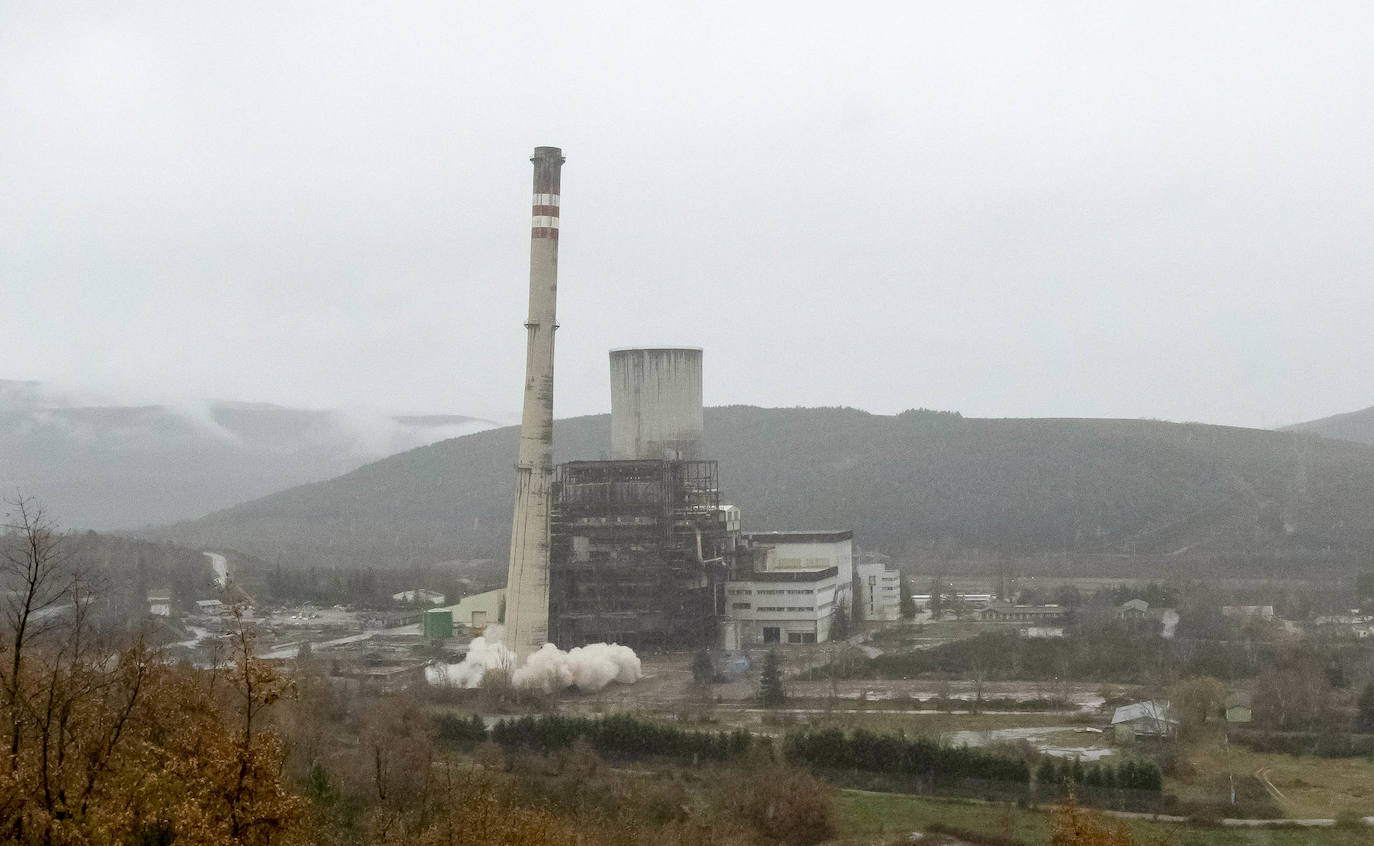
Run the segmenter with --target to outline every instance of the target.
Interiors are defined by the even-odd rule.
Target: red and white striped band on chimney
[[[558,238],[560,195],[548,193],[537,193],[533,195],[532,214],[532,238]]]

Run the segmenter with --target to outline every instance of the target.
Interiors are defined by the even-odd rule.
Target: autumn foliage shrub
[[[1055,807],[1052,813],[1052,833],[1051,846],[1135,846],[1135,842],[1125,822],[1109,823],[1079,806],[1071,793],[1065,803]]]
[[[727,805],[732,812],[748,822],[764,841],[800,846],[809,846],[832,838],[836,833],[833,808],[827,787],[803,769],[777,764],[770,764],[737,772],[728,782]]]

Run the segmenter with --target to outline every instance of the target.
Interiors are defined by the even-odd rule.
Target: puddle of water
[[[1053,736],[1063,732],[1075,732],[1074,726],[1009,728],[980,731],[957,731],[944,733],[943,738],[954,745],[983,746],[993,743],[1024,740],[1044,754],[1067,758],[1079,757],[1086,762],[1098,761],[1114,754],[1114,750],[1098,746],[1084,747],[1071,747],[1060,745],[1052,740]],[[1086,743],[1097,744],[1103,736],[1093,733],[1080,733]]]

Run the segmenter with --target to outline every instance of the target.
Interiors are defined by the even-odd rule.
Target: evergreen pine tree
[[[1152,762],[1148,762],[1141,766],[1140,773],[1141,789],[1157,792],[1162,791],[1162,773],[1158,766]]]
[[[1117,783],[1118,787],[1124,790],[1133,790],[1138,789],[1136,764],[1132,761],[1128,760],[1120,764],[1117,771]]]
[[[765,659],[760,678],[760,701],[766,707],[775,707],[782,704],[785,700],[785,693],[782,682],[780,659],[775,650],[770,650]]]
[[[1362,732],[1374,732],[1374,680],[1370,680],[1365,686],[1358,700],[1357,731]]]
[[[842,640],[848,637],[851,633],[851,619],[848,611],[843,604],[837,603],[835,610],[833,614],[829,639],[832,641]]]
[[[694,682],[702,686],[712,683],[715,679],[715,667],[707,650],[703,649],[695,654],[692,665],[692,671]]]
[[[1067,785],[1073,783],[1072,764],[1066,759],[1059,757],[1056,768],[1056,781],[1061,784]]]
[[[1102,770],[1099,765],[1095,764],[1085,768],[1084,776],[1082,784],[1086,787],[1094,788],[1102,786]]]
[[[1054,762],[1050,756],[1046,755],[1041,757],[1039,765],[1037,766],[1035,778],[1037,784],[1045,788],[1047,788],[1057,783],[1056,770]]]

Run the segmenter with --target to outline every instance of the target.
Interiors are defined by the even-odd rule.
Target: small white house
[[[1134,598],[1123,603],[1114,610],[1114,614],[1118,619],[1127,620],[1140,620],[1145,618],[1149,613],[1149,603],[1142,599]]]
[[[170,616],[171,610],[172,600],[170,596],[165,594],[150,595],[146,598],[149,604],[149,614],[155,616],[160,616],[165,617]]]
[[[1227,723],[1250,723],[1253,718],[1252,698],[1248,692],[1236,692],[1228,696],[1225,702],[1225,714]]]
[[[1271,605],[1228,605],[1221,608],[1222,615],[1227,618],[1245,621],[1253,620],[1272,621],[1275,617],[1275,608]]]
[[[1118,707],[1114,713],[1111,723],[1118,738],[1124,740],[1139,737],[1171,737],[1177,733],[1179,721],[1174,717],[1168,702],[1151,700]]]

